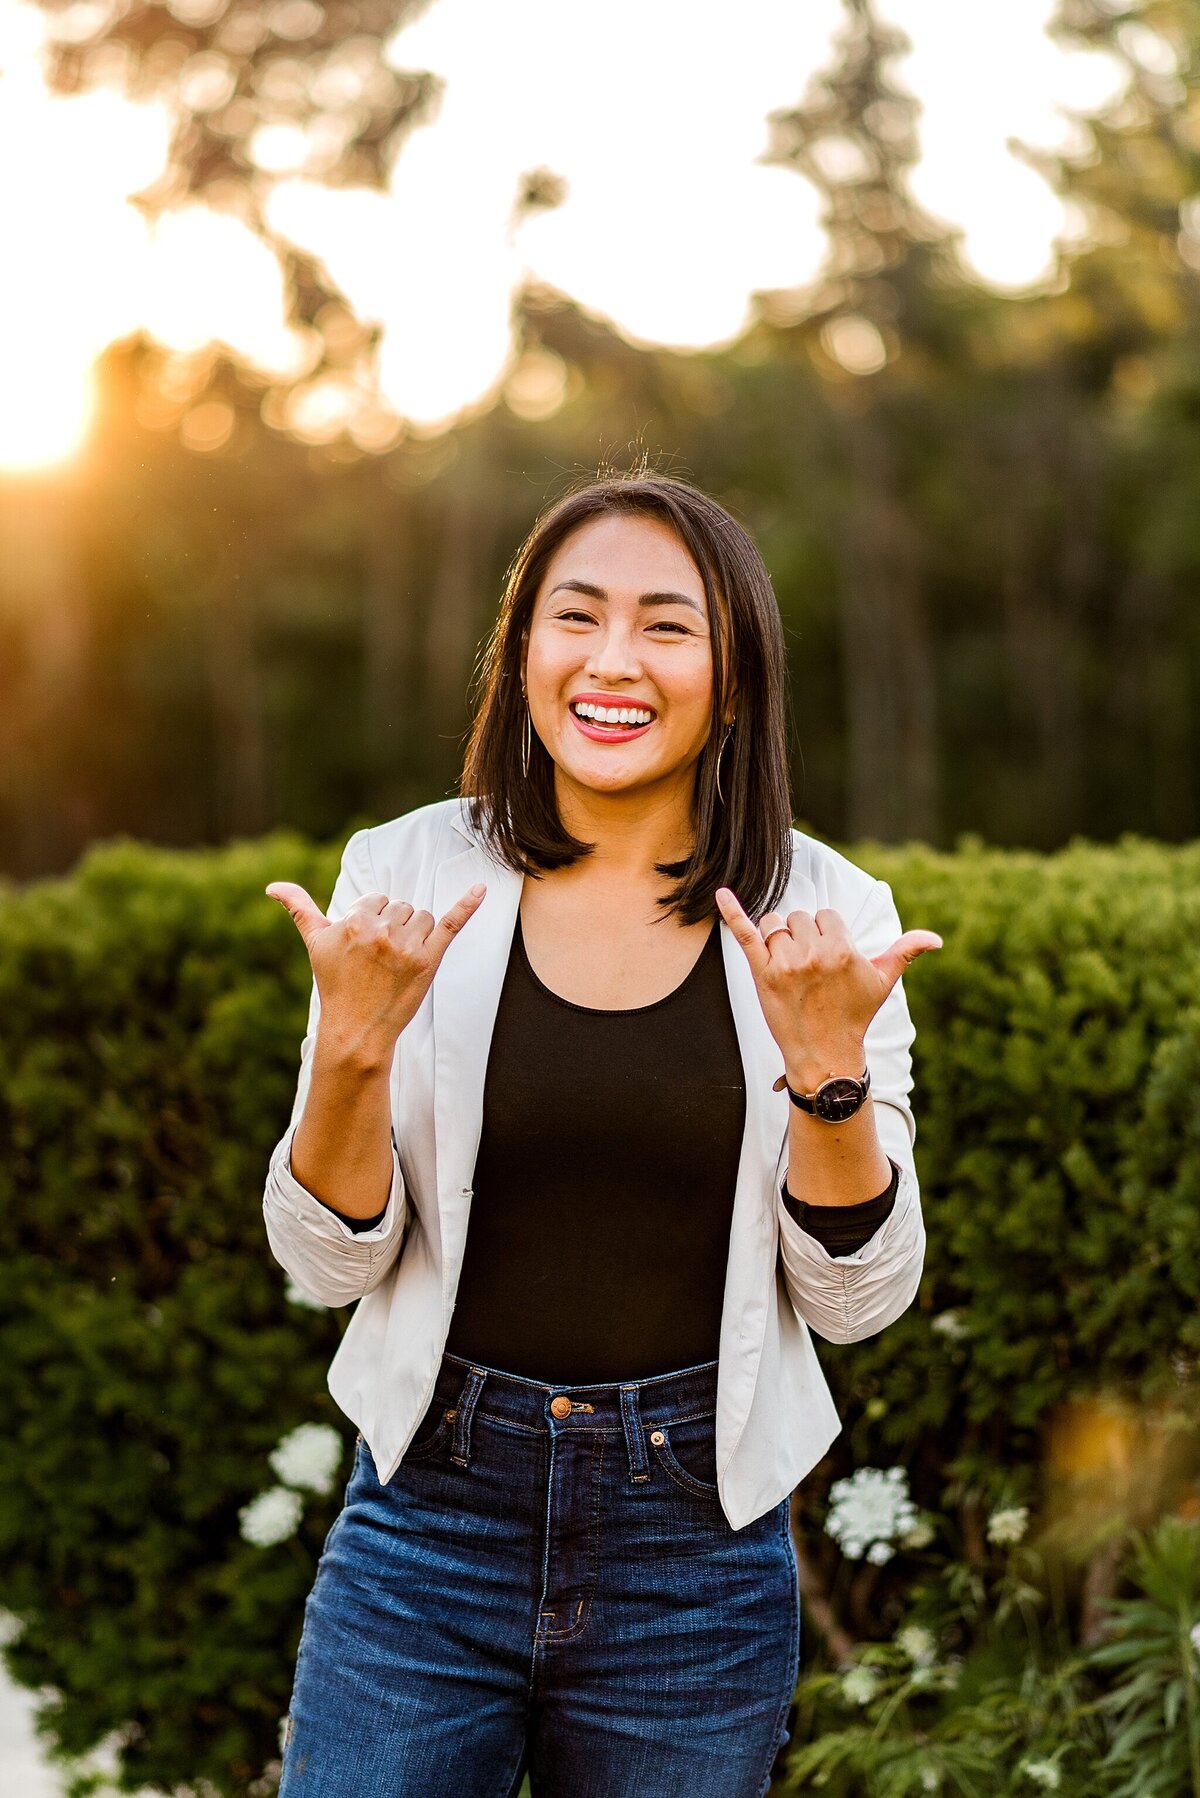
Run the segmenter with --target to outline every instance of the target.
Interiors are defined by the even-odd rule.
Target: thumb
[[[291,882],[274,882],[265,887],[266,894],[280,903],[289,912],[307,948],[310,949],[321,931],[328,927],[328,920],[303,887]]]
[[[909,967],[921,954],[943,948],[943,939],[935,933],[927,930],[911,930],[903,934],[885,952],[872,958],[872,963],[884,977],[889,993]]]

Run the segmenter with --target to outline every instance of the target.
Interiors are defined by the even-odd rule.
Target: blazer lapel
[[[436,871],[432,908],[437,918],[475,881],[488,883],[484,902],[446,952],[432,984],[436,1173],[443,1270],[452,1262],[455,1277],[464,1244],[482,1122],[484,1087],[490,1045],[516,923],[523,882],[521,874],[496,861],[470,827],[464,803],[452,826],[465,839],[462,852],[443,861]],[[771,1086],[783,1069],[783,1057],[768,1028],[744,951],[723,920],[718,923],[728,991],[746,1079],[746,1116],[735,1192],[724,1315],[754,1327],[745,1308],[763,1307],[764,1297],[754,1255],[747,1252],[757,1232],[773,1228],[773,1177],[787,1133],[789,1100]],[[779,910],[815,909],[816,895],[812,880],[795,870]]]
[[[487,1060],[515,927],[523,881],[520,873],[496,861],[470,830],[465,820],[453,825],[469,842],[462,852],[441,863],[436,870],[432,908],[437,919],[476,881],[485,881],[488,891],[481,905],[446,951],[432,983],[436,1176],[443,1270],[453,1260],[455,1275],[462,1253],[481,1129]]]

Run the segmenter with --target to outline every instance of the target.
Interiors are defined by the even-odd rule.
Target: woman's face
[[[690,813],[694,784],[693,768],[709,735],[713,674],[712,643],[702,578],[686,547],[668,526],[648,516],[614,513],[587,521],[559,546],[545,572],[532,613],[523,671],[533,727],[556,765],[556,781],[589,793],[618,794],[677,785]],[[649,723],[628,722],[616,730],[576,714],[580,701],[652,714]]]

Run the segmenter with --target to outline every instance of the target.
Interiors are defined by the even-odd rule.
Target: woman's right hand
[[[321,1002],[320,1034],[348,1056],[390,1060],[397,1038],[419,1009],[449,944],[478,908],[487,890],[483,883],[470,888],[436,924],[432,914],[403,900],[390,901],[385,894],[371,893],[357,899],[336,922],[327,918],[302,886],[287,882],[273,882],[264,890],[288,910],[304,942]]]

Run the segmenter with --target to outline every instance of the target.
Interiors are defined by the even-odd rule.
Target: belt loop
[[[486,1372],[473,1368],[465,1384],[455,1410],[454,1427],[450,1458],[454,1463],[464,1467],[469,1466],[470,1430],[476,1404],[485,1383]]]
[[[622,1419],[632,1484],[649,1480],[649,1463],[640,1415],[637,1384],[631,1384],[620,1387]]]

